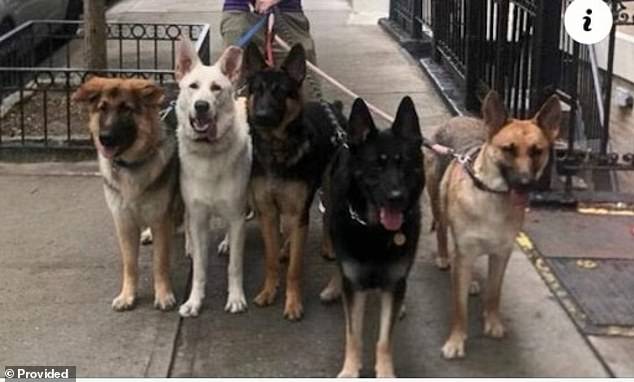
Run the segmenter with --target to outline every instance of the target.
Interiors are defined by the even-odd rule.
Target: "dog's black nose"
[[[99,136],[99,140],[101,144],[105,147],[111,147],[115,145],[115,136],[112,131],[113,130],[108,130],[106,131],[100,131]]]
[[[520,176],[519,181],[519,185],[524,187],[529,186],[532,184],[533,180],[531,176],[527,175],[522,175],[524,176]]]
[[[402,191],[398,190],[393,190],[389,192],[388,196],[388,200],[393,203],[398,203],[403,201],[404,195]]]
[[[264,125],[277,125],[278,120],[277,119],[275,114],[266,109],[262,108],[263,109],[256,109],[254,113],[254,115],[256,123]]]
[[[207,113],[210,109],[210,104],[206,101],[202,101],[200,100],[195,102],[194,107],[197,113],[201,114],[203,113]]]

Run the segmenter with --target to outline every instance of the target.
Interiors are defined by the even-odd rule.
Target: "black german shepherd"
[[[344,365],[338,377],[358,377],[362,366],[361,342],[364,306],[368,289],[378,289],[381,293],[381,310],[380,333],[376,351],[376,377],[394,377],[391,332],[396,319],[401,309],[406,289],[406,280],[415,257],[421,224],[421,216],[419,200],[424,184],[422,141],[418,118],[412,100],[406,96],[401,102],[394,122],[391,129],[380,131],[376,128],[364,100],[357,99],[352,108],[348,126],[348,149],[341,148],[334,160],[327,195],[328,206],[327,211],[331,237],[342,278],[343,301],[346,319],[346,345]],[[331,288],[338,288],[337,282],[331,282],[325,293]]]
[[[271,305],[275,299],[279,280],[280,230],[280,220],[284,225],[284,231],[288,237],[290,258],[286,282],[286,298],[284,316],[290,320],[299,320],[303,314],[300,284],[303,252],[308,231],[309,211],[316,191],[320,186],[324,172],[337,146],[334,137],[335,129],[322,105],[303,101],[302,84],[306,74],[305,50],[300,44],[294,46],[279,69],[267,67],[262,55],[256,46],[252,44],[247,47],[243,65],[243,73],[247,83],[247,113],[253,145],[253,163],[250,188],[253,206],[259,218],[266,254],[266,273],[263,288],[254,301],[259,306]],[[338,116],[341,124],[346,122],[344,116]]]

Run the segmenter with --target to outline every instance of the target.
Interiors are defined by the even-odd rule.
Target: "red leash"
[[[268,24],[265,36],[265,44],[266,58],[266,62],[269,67],[274,67],[273,43],[275,36],[274,31],[275,15],[271,12],[268,16],[267,24]]]

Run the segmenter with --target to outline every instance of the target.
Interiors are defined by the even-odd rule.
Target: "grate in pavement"
[[[634,326],[634,261],[620,260],[596,260],[596,268],[588,269],[577,266],[577,259],[563,258],[549,258],[548,262],[560,282],[587,316],[589,323],[596,326]]]
[[[531,210],[527,217],[524,229],[531,238],[541,254],[547,258],[557,257],[595,259],[625,259],[634,260],[634,217],[630,216],[584,215],[572,211],[550,210]]]

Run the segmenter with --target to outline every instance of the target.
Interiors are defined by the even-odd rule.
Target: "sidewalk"
[[[341,305],[324,306],[318,302],[318,291],[324,286],[334,265],[321,259],[318,253],[321,230],[318,213],[313,211],[304,271],[305,320],[293,324],[283,320],[281,299],[272,307],[260,309],[251,304],[247,313],[235,316],[223,313],[226,279],[226,259],[211,255],[205,310],[198,319],[180,320],[176,312],[160,313],[151,307],[149,248],[142,249],[141,303],[133,313],[115,313],[109,308],[119,284],[119,262],[112,224],[98,177],[62,177],[32,176],[44,167],[0,165],[0,210],[2,214],[0,236],[0,321],[0,358],[7,364],[76,365],[79,377],[115,376],[334,377],[342,364],[344,330]],[[502,312],[510,334],[500,342],[483,337],[479,315],[480,298],[471,300],[470,335],[465,361],[443,361],[439,351],[448,332],[449,300],[449,275],[435,269],[431,259],[436,244],[429,230],[429,215],[426,208],[424,228],[406,300],[408,315],[396,326],[395,363],[397,374],[403,377],[601,377],[610,375],[522,252],[515,252],[506,277]],[[425,134],[450,116],[431,85],[418,68],[378,26],[346,26],[349,13],[346,0],[304,1],[316,40],[319,66],[391,114],[404,94],[413,95]],[[219,1],[123,0],[110,11],[109,18],[122,21],[203,22],[212,24],[213,58],[219,54]],[[247,298],[252,300],[262,280],[262,245],[257,224],[249,223],[245,277]],[[378,314],[373,303],[367,313],[365,376],[371,376]],[[173,275],[181,298],[188,270],[187,261],[179,256]],[[352,102],[326,86],[327,97]],[[48,165],[44,172],[55,171],[56,166]],[[219,240],[221,231],[214,231],[214,237]],[[25,172],[30,176],[6,175]]]

